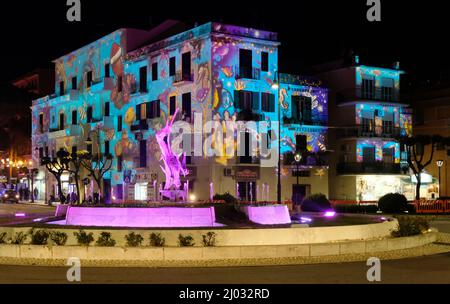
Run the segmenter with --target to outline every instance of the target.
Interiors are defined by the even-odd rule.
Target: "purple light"
[[[379,218],[384,221],[388,220],[384,217]]]
[[[327,217],[334,217],[336,214],[336,212],[332,211],[328,211],[324,213],[324,216]]]
[[[27,215],[24,213],[15,213],[15,217],[24,217]]]
[[[312,222],[312,219],[310,218],[305,217],[301,217],[300,220],[303,222],[301,223],[306,222]]]
[[[157,208],[120,208],[110,207],[106,208],[84,207],[69,207],[67,211],[65,225],[93,226],[116,227],[213,227],[215,223],[215,216],[214,207],[202,208],[163,207]]]

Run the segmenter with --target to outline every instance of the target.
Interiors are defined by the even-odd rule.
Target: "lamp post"
[[[296,182],[298,188],[299,182],[299,165],[301,161],[302,157],[301,153],[300,152],[296,152],[294,156],[294,159],[296,164],[296,168],[297,172],[296,173],[297,180]]]
[[[278,164],[277,169],[278,167],[277,178],[277,203],[281,205],[281,110],[279,96],[279,75],[278,71],[275,71],[275,78],[272,84],[272,89],[277,90],[277,96],[278,112],[277,110],[278,118],[278,125],[279,123],[278,130]]]
[[[438,176],[439,192],[439,199],[441,196],[441,168],[443,165],[444,161],[442,160],[438,160],[437,159],[436,164],[438,167]]]

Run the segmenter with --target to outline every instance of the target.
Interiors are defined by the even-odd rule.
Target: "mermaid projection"
[[[180,177],[181,175],[185,176],[189,173],[186,167],[186,158],[184,153],[178,156],[173,152],[171,145],[170,136],[175,117],[177,117],[179,109],[177,108],[172,118],[167,120],[166,126],[157,132],[156,132],[155,136],[161,150],[161,159],[165,165],[160,167],[164,173],[166,178],[164,188],[160,190],[161,195],[169,198],[170,200],[175,201],[181,197],[186,202],[186,191],[182,190],[179,190],[181,185]]]

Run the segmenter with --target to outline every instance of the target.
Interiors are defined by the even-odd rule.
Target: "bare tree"
[[[89,172],[88,176],[92,177],[96,183],[101,195],[103,190],[102,183],[104,175],[109,171],[112,165],[112,154],[104,154],[100,153],[93,155],[89,153],[84,153],[86,154],[79,155],[80,161],[82,166]]]
[[[69,164],[70,160],[69,153],[63,149],[60,149],[56,154],[56,158],[52,158],[47,156],[41,159],[41,165],[44,165],[49,172],[54,176],[57,182],[58,192],[59,198],[61,203],[64,203],[66,199],[64,195],[62,190],[62,186],[61,177],[64,172],[69,171]]]

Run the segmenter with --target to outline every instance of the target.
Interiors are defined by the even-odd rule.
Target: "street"
[[[118,283],[181,284],[261,284],[274,283],[285,284],[308,283],[326,283],[330,284],[343,283],[369,283],[366,278],[366,273],[369,268],[365,262],[353,262],[349,263],[284,266],[248,267],[205,268],[81,268],[81,283],[101,283],[114,284]],[[385,261],[381,261],[381,283],[411,283],[415,284],[438,283],[450,284],[450,253],[438,255],[407,259]],[[69,268],[61,267],[4,266],[0,266],[0,283],[68,283],[66,279],[66,272]]]

